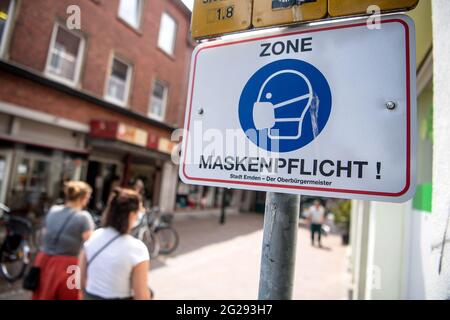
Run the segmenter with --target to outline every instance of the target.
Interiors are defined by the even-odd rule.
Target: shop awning
[[[1,135],[0,133],[0,141],[2,141],[10,143],[15,143],[27,145],[40,148],[47,149],[63,151],[64,152],[76,154],[82,156],[86,156],[88,155],[88,151],[87,149],[79,148],[73,148],[60,146],[53,144],[52,145],[27,139],[15,137],[8,135]]]
[[[169,161],[171,158],[170,154],[163,153],[153,150],[147,148],[141,147],[124,142],[116,140],[97,138],[92,138],[92,136],[89,140],[89,146],[94,149],[102,151],[113,152],[124,156],[127,154],[131,154],[135,160],[140,160],[144,161],[149,160],[154,160]]]

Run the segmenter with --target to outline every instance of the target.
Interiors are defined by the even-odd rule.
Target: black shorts
[[[321,224],[317,224],[311,223],[310,229],[311,227],[311,232],[321,232],[321,228],[322,226]]]

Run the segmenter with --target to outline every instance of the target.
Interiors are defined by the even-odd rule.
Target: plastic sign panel
[[[195,39],[199,39],[248,29],[251,27],[252,11],[252,0],[195,0],[192,18],[192,23],[191,27],[192,31],[192,37]]]
[[[272,26],[316,20],[324,18],[327,14],[327,0],[254,0],[253,9],[253,27],[259,27]]]
[[[406,201],[413,196],[415,189],[416,110],[415,28],[413,22],[408,16],[394,15],[380,19],[380,28],[370,28],[365,18],[283,30],[225,41],[218,41],[201,44],[194,50],[191,67],[190,84],[180,165],[180,176],[184,183],[243,189],[322,196],[398,202]]]
[[[374,6],[378,6],[382,12],[396,11],[403,10],[408,10],[412,9],[417,6],[419,0],[353,0],[328,0],[329,12],[330,16],[334,17],[354,15],[363,14],[367,14],[368,9]]]

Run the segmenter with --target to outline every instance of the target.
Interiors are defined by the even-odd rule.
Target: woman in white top
[[[81,274],[81,283],[84,294],[84,299],[125,299],[146,300],[150,299],[150,292],[148,286],[149,258],[148,250],[143,242],[129,235],[131,228],[135,223],[141,204],[140,196],[133,190],[116,188],[113,192],[105,214],[104,227],[95,231],[89,240],[85,243],[79,259],[79,263]]]

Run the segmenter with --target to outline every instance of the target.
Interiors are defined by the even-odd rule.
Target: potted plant
[[[340,231],[342,238],[342,244],[345,245],[349,245],[350,224],[351,202],[350,200],[343,200],[338,203],[338,204],[333,211],[334,211],[335,221],[336,225]]]

